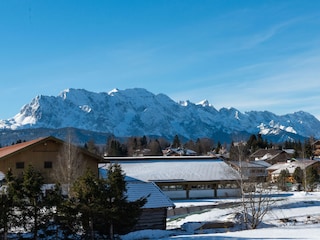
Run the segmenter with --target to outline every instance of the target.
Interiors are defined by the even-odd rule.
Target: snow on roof
[[[151,182],[144,182],[134,178],[127,176],[125,176],[126,185],[127,191],[127,197],[128,201],[135,201],[143,197],[147,197],[147,203],[141,208],[164,208],[175,207],[174,203],[162,192],[158,186]],[[106,178],[107,174],[107,170],[103,168],[99,168],[99,176],[103,178]]]
[[[263,160],[256,160],[254,163],[254,164],[259,165],[265,167],[270,167],[271,165],[271,164]]]
[[[238,166],[239,168],[241,164],[242,167],[249,168],[267,168],[271,166],[272,165],[262,160],[257,160],[255,161],[248,161],[250,162],[245,161],[241,162],[237,161],[230,161],[230,163],[233,163],[231,164]]]
[[[141,208],[160,208],[164,207],[166,208],[171,207],[175,207],[174,203],[160,190],[158,186],[151,182],[133,181],[129,181],[131,182],[127,182],[127,193],[128,199],[129,201],[133,201],[137,200],[142,197],[147,197],[147,203]]]
[[[293,174],[296,168],[299,167],[302,169],[304,169],[313,164],[317,161],[313,160],[293,160],[291,161],[286,162],[282,163],[279,163],[275,164],[268,168],[266,169],[273,171],[271,170],[275,170],[271,173],[274,175],[280,174],[281,171],[287,169],[291,175],[292,174]]]
[[[231,167],[222,160],[209,158],[205,159],[190,158],[188,159],[172,159],[168,160],[164,159],[152,160],[151,159],[145,160],[141,159],[126,161],[125,160],[121,161],[120,159],[113,162],[120,164],[122,169],[126,175],[147,182],[155,182],[190,181],[201,181],[238,180],[239,178],[238,172]]]

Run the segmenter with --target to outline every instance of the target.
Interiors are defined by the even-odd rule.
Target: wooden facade
[[[67,155],[63,152],[67,143],[54,137],[48,137],[44,138],[41,138],[1,148],[0,149],[0,172],[6,173],[10,168],[14,175],[22,174],[28,165],[32,165],[35,169],[41,173],[46,183],[54,183],[58,181],[53,173],[57,168],[58,158],[62,158]],[[89,169],[98,176],[98,164],[101,159],[100,157],[89,152],[82,148],[69,144],[72,151],[78,153],[75,157],[82,161],[84,167]]]
[[[307,159],[302,159],[300,160],[292,160],[288,161],[285,163],[279,163],[275,164],[268,168],[267,167],[268,175],[268,179],[272,182],[277,182],[277,179],[280,174],[282,170],[288,170],[289,176],[287,180],[288,180],[288,182],[294,183],[294,180],[293,175],[296,168],[299,167],[303,170],[307,170],[306,171],[310,168],[315,168],[317,171],[319,175],[320,173],[320,161]]]
[[[318,140],[314,142],[313,145],[313,156],[316,158],[320,158],[320,140]]]
[[[144,208],[140,217],[137,223],[134,228],[135,231],[140,230],[150,229],[154,229],[165,230],[166,228],[167,210],[166,206],[161,208]]]
[[[286,162],[288,158],[289,159],[291,158],[290,153],[289,155],[286,151],[275,149],[260,149],[250,155],[249,157],[249,161],[252,161],[263,160],[270,164],[275,164],[279,162]]]

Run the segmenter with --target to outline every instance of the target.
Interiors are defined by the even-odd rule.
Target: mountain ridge
[[[172,139],[175,134],[187,139],[194,139],[205,137],[216,139],[218,135],[231,139],[242,137],[239,135],[261,134],[277,142],[310,137],[320,138],[320,121],[309,113],[302,111],[280,115],[267,111],[254,111],[242,112],[234,108],[222,108],[218,110],[206,100],[202,101],[198,104],[187,101],[176,102],[164,94],[154,94],[143,88],[135,88],[122,90],[114,89],[108,92],[97,93],[82,89],[69,88],[63,91],[57,96],[50,96],[38,95],[32,101],[21,108],[20,112],[13,117],[5,120],[0,120],[0,130],[23,130],[40,128],[59,129],[71,127],[88,131],[112,134],[119,137],[151,135]]]

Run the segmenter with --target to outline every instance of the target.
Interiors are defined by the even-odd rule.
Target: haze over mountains
[[[29,103],[22,107],[19,113],[12,118],[0,121],[0,127],[2,134],[2,139],[9,139],[8,135],[29,139],[44,135],[56,135],[64,129],[70,127],[82,132],[83,142],[90,137],[98,142],[105,138],[110,133],[117,137],[140,136],[164,137],[171,141],[176,134],[185,139],[194,139],[207,137],[217,140],[229,142],[233,140],[239,140],[252,134],[260,133],[274,142],[280,142],[293,139],[301,139],[312,136],[320,139],[320,121],[309,113],[301,111],[280,116],[267,111],[252,111],[243,113],[233,108],[216,109],[205,100],[197,104],[187,101],[176,102],[163,94],[154,94],[144,89],[136,88],[132,89],[120,90],[115,89],[109,92],[96,93],[81,89],[66,89],[57,96],[37,96]]]

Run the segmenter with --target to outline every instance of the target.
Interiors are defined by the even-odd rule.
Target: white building
[[[240,196],[240,190],[238,184],[240,178],[239,173],[222,160],[217,158],[198,156],[183,156],[181,157],[143,157],[139,158],[129,157],[109,157],[105,158],[106,166],[107,168],[107,163],[116,163],[120,164],[122,169],[126,175],[146,182],[154,182],[166,195],[172,199],[207,198],[230,197]]]

